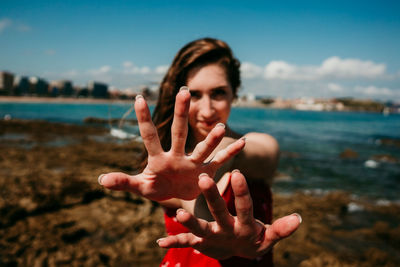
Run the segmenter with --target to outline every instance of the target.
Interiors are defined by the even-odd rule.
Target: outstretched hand
[[[225,259],[234,256],[238,256],[248,258],[255,258],[261,256],[267,252],[280,240],[292,234],[299,226],[301,222],[301,218],[299,214],[294,214],[278,219],[271,225],[265,224],[253,217],[253,211],[252,200],[244,176],[238,171],[233,171],[231,175],[231,183],[235,198],[235,204],[237,216],[232,216],[229,212],[224,201],[220,195],[214,182],[207,174],[202,174],[199,178],[199,186],[206,200],[211,213],[216,221],[208,222],[202,219],[198,219],[188,212],[182,209],[178,209],[176,219],[191,231],[188,233],[184,233],[160,239],[157,241],[160,247],[167,248],[173,248],[192,247],[206,255],[218,259]]]
[[[138,121],[140,133],[148,153],[148,163],[142,173],[135,175],[131,175],[115,172],[99,176],[99,183],[108,189],[128,191],[145,197],[149,199],[159,201],[171,198],[178,198],[186,200],[190,200],[195,198],[200,194],[200,190],[198,186],[198,176],[202,173],[206,173],[212,177],[220,166],[240,151],[244,147],[245,143],[244,139],[240,139],[220,151],[210,161],[205,162],[223,138],[225,133],[225,128],[223,124],[217,124],[215,128],[211,130],[206,139],[196,145],[192,153],[188,156],[185,152],[185,147],[188,130],[188,114],[190,102],[190,94],[187,87],[183,87],[177,95],[174,113],[174,117],[171,129],[171,149],[168,151],[164,151],[160,143],[156,128],[151,119],[151,115],[146,102],[142,96],[137,96],[135,103],[135,110]]]

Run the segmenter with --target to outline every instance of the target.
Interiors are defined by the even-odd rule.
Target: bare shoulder
[[[263,133],[251,132],[243,136],[246,138],[246,144],[244,149],[238,156],[235,161],[235,166],[245,175],[247,179],[262,179],[271,184],[273,175],[275,172],[278,164],[279,158],[279,145],[275,138],[267,134]]]
[[[246,138],[246,145],[244,151],[247,156],[254,157],[254,156],[259,157],[273,157],[278,156],[279,152],[279,145],[275,138],[265,133],[250,132],[243,136]]]

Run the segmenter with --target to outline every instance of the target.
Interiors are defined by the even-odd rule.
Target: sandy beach
[[[108,135],[108,129],[100,125],[86,125],[82,126],[52,123],[40,121],[2,120],[0,124],[0,238],[0,266],[158,266],[166,251],[157,247],[155,240],[165,235],[162,209],[158,204],[128,193],[107,191],[97,184],[97,175],[113,171],[135,173],[138,158],[143,148],[139,142],[118,142]],[[278,244],[274,250],[274,260],[277,266],[400,266],[400,208],[399,204],[385,203],[378,205],[365,199],[354,199],[351,195],[340,192],[318,195],[298,192],[290,195],[274,194],[274,218],[297,212],[303,216],[303,222],[300,228],[294,235]]]

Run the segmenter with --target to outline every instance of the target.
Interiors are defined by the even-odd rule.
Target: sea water
[[[278,141],[282,152],[278,170],[280,174],[273,186],[273,191],[289,193],[299,190],[307,192],[321,193],[337,190],[346,191],[356,196],[365,197],[383,203],[387,201],[400,201],[400,147],[393,145],[385,145],[381,140],[388,139],[400,140],[400,114],[391,114],[387,116],[376,113],[344,112],[323,112],[269,109],[261,108],[241,108],[237,107],[232,109],[228,125],[241,134],[254,131],[267,133],[275,137]],[[130,104],[44,103],[0,103],[0,118],[7,116],[22,119],[38,119],[56,122],[82,124],[84,119],[88,117],[106,118],[121,118],[126,111],[130,108]],[[339,156],[345,149],[350,149],[358,153],[357,158],[345,159]],[[397,159],[397,162],[378,161],[372,158],[377,155],[389,155]],[[138,134],[137,126],[123,129],[131,134]],[[134,112],[127,118],[135,118]]]

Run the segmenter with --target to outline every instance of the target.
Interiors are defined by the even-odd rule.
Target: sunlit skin
[[[215,126],[218,123],[226,123],[229,117],[231,106],[234,96],[229,82],[228,82],[224,68],[216,64],[210,64],[200,68],[196,68],[190,71],[188,77],[187,86],[190,88],[191,98],[189,113],[189,124],[193,134],[195,143],[201,142]]]
[[[158,240],[159,246],[166,248],[173,248],[192,247],[211,257],[219,259],[225,259],[232,256],[239,256],[247,258],[255,258],[264,254],[272,248],[275,243],[293,233],[299,226],[302,218],[297,214],[281,218],[270,225],[254,219],[253,214],[252,200],[247,186],[245,177],[236,169],[233,173],[225,173],[222,178],[203,175],[199,176],[199,186],[204,196],[192,201],[183,201],[175,207],[184,207],[177,210],[177,220],[190,230],[189,232],[166,237]],[[191,95],[188,121],[193,137],[192,143],[196,144],[205,139],[212,129],[219,123],[227,123],[234,97],[232,88],[227,78],[225,69],[221,66],[214,63],[190,70],[187,82]],[[244,136],[248,139],[249,143],[239,156],[241,160],[231,167],[237,166],[244,170],[250,177],[271,180],[272,174],[276,167],[279,149],[275,139],[264,133],[249,133]],[[236,216],[229,215],[225,202],[220,195],[230,180],[235,197]],[[226,136],[216,151],[237,139],[239,135],[227,128]]]
[[[220,123],[226,124],[229,116],[234,95],[223,67],[216,64],[212,64],[193,69],[189,72],[187,84],[191,91],[181,90],[176,97],[173,123],[171,129],[171,149],[163,152],[156,128],[151,120],[151,115],[146,102],[141,96],[136,99],[135,109],[143,142],[148,152],[148,163],[142,173],[131,175],[120,173],[111,173],[99,176],[99,183],[110,189],[128,191],[159,202],[166,207],[178,208],[177,220],[188,228],[190,232],[167,237],[158,241],[159,246],[166,248],[194,247],[206,255],[220,259],[236,256],[254,258],[263,255],[277,242],[293,233],[300,226],[301,218],[296,214],[278,219],[271,226],[254,219],[252,201],[244,175],[251,179],[261,179],[268,183],[272,180],[272,175],[277,166],[279,150],[279,146],[274,138],[264,133],[248,133],[242,138],[227,127],[221,127]],[[228,184],[230,179],[234,196],[237,216],[230,215],[220,194]],[[189,126],[192,134],[190,153],[186,153],[186,139]],[[227,171],[221,179],[221,174],[232,168],[241,170],[232,172]],[[200,198],[200,205],[194,205]],[[204,197],[198,198],[200,192]]]
[[[168,151],[164,151],[161,145],[156,128],[151,119],[151,114],[145,99],[141,96],[136,96],[135,106],[135,110],[138,121],[140,133],[145,147],[148,153],[148,163],[142,172],[136,175],[130,175],[122,173],[111,173],[103,175],[99,178],[99,182],[107,188],[115,190],[123,190],[132,192],[156,201],[161,201],[174,197],[187,200],[195,199],[200,194],[200,190],[197,184],[198,175],[202,173],[207,173],[214,177],[216,171],[227,161],[242,150],[245,144],[244,140],[238,140],[218,151],[212,159],[205,164],[204,162],[219,144],[225,133],[225,128],[218,125],[211,130],[204,141],[198,143],[190,154],[185,154],[185,146],[188,129],[188,114],[190,102],[190,95],[189,91],[185,89],[180,91],[176,97],[173,122],[171,128],[171,147]]]

